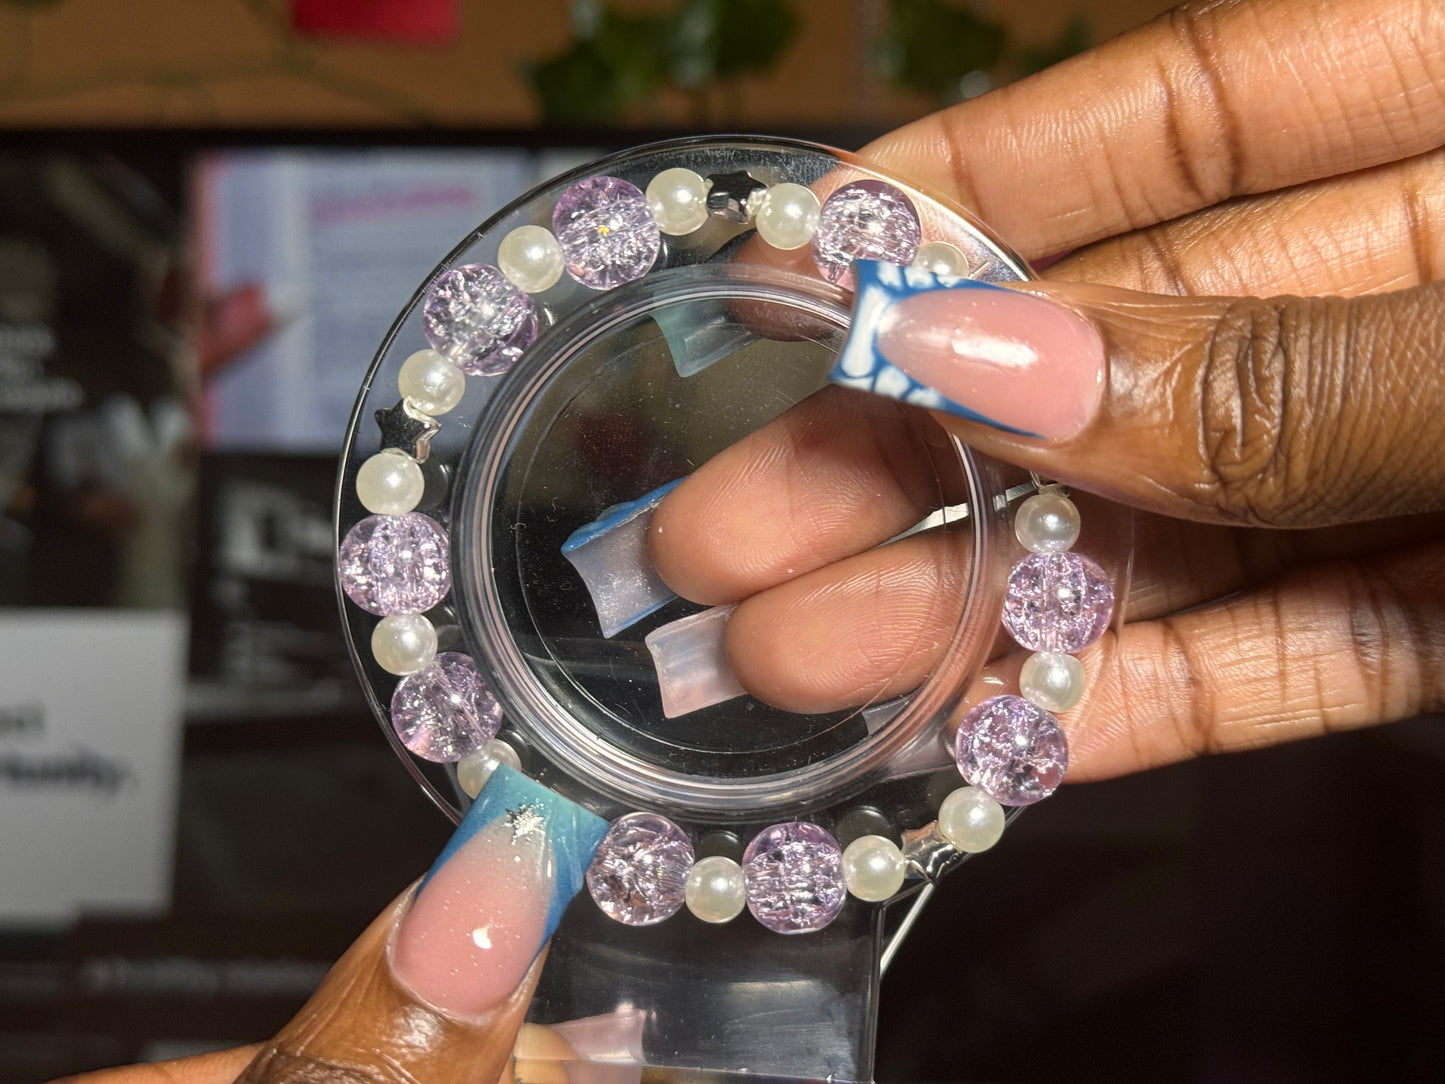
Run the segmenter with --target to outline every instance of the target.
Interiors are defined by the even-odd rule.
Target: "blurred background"
[[[342,645],[331,582],[331,488],[346,418],[376,343],[416,286],[460,237],[529,185],[600,151],[690,131],[760,131],[855,147],[892,126],[1042,68],[1159,13],[1160,0],[0,0],[0,1081],[17,1084],[125,1061],[168,1057],[265,1037],[296,1009],[353,935],[440,850],[450,828],[399,767],[363,704]],[[1445,1080],[1445,744],[1437,718],[1067,790],[1017,823],[1006,846],[971,862],[940,894],[884,983],[879,1080]]]

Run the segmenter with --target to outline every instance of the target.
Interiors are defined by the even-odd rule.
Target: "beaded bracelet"
[[[645,276],[659,259],[663,235],[686,236],[715,216],[753,227],[763,242],[786,251],[810,245],[814,264],[828,282],[845,283],[854,259],[871,259],[960,277],[970,272],[962,252],[944,240],[924,242],[919,215],[901,189],[871,178],[842,185],[822,203],[807,186],[786,182],[767,186],[743,171],[707,176],[678,167],[658,172],[644,192],[620,177],[596,176],[577,181],[559,196],[552,213],[552,229],[524,224],[504,236],[495,265],[467,263],[437,277],[423,304],[423,328],[430,347],[409,355],[398,373],[399,403],[376,413],[381,448],[357,470],[356,496],[371,515],[352,526],[340,545],[337,575],[348,599],[379,618],[370,640],[376,665],[400,678],[390,701],[391,724],[403,746],[425,760],[456,764],[459,784],[474,798],[497,762],[520,765],[515,751],[498,737],[503,708],[470,655],[438,651],[437,631],[424,613],[441,603],[451,589],[449,537],[439,521],[416,510],[426,487],[422,469],[440,422],[462,399],[467,377],[497,377],[514,367],[536,339],[546,315],[533,298],[568,276],[593,290],[607,290]],[[1083,691],[1083,671],[1074,655],[1103,634],[1112,614],[1112,590],[1100,566],[1070,550],[1079,528],[1078,512],[1059,487],[1043,484],[1018,510],[1015,535],[1030,553],[1011,569],[1005,595],[1004,626],[1031,654],[1020,676],[1022,696],[995,696],[974,707],[959,723],[955,760],[967,784],[945,798],[934,823],[908,833],[909,851],[883,835],[866,835],[842,847],[826,828],[800,820],[773,825],[752,838],[739,862],[720,855],[697,860],[686,832],[661,814],[635,811],[615,820],[586,877],[590,893],[606,915],[631,926],[659,923],[686,906],[704,922],[729,922],[746,906],[765,927],[784,934],[820,930],[835,918],[849,893],[871,903],[895,897],[908,877],[929,875],[914,852],[943,844],[965,854],[988,849],[1001,837],[1005,806],[1031,805],[1056,789],[1067,766],[1067,742],[1054,714],[1074,707]]]

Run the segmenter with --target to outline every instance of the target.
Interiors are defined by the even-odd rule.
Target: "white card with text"
[[[0,924],[67,922],[84,913],[138,914],[163,912],[169,905],[181,735],[186,636],[185,615],[170,610],[0,610]]]

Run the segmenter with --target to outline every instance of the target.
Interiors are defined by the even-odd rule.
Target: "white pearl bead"
[[[820,203],[817,197],[809,188],[795,183],[785,182],[773,186],[765,193],[757,210],[755,222],[758,233],[766,243],[778,249],[791,250],[805,246],[811,241],[817,229],[820,215]]]
[[[537,225],[523,225],[512,230],[503,239],[498,247],[497,265],[506,278],[526,293],[538,293],[548,290],[559,281],[565,268],[565,258],[560,243],[548,229]]]
[[[1030,702],[1050,712],[1067,712],[1079,703],[1084,691],[1085,675],[1080,661],[1072,655],[1052,652],[1039,652],[1029,656],[1023,664],[1019,678],[1021,694]]]
[[[520,756],[512,745],[499,738],[493,740],[488,747],[487,752],[493,760],[499,764],[504,764],[516,771],[521,771],[522,767]]]
[[[646,187],[646,199],[661,232],[673,236],[685,235],[699,229],[709,218],[707,203],[707,184],[700,175],[689,169],[679,167],[665,170],[657,174]]]
[[[900,848],[890,839],[877,835],[865,835],[851,842],[843,852],[842,865],[845,886],[852,895],[864,901],[879,902],[889,899],[901,890],[907,871],[907,862]]]
[[[437,651],[437,635],[430,621],[420,614],[394,614],[382,618],[373,631],[371,645],[374,658],[384,671],[398,676],[414,673],[423,669],[433,661]]]
[[[1067,497],[1055,490],[1047,489],[1030,497],[1019,506],[1015,521],[1015,532],[1018,542],[1033,553],[1058,553],[1066,551],[1076,542],[1080,529],[1080,517],[1076,507]]]
[[[961,851],[971,853],[986,851],[999,841],[1005,825],[1005,814],[1001,805],[982,791],[972,787],[964,787],[951,792],[944,800],[940,807],[937,820],[938,831],[952,846]]]
[[[457,776],[459,785],[469,798],[476,799],[498,764],[505,764],[517,771],[521,768],[520,759],[514,748],[502,739],[494,739],[487,748],[464,758],[457,763]]]
[[[381,515],[401,515],[412,511],[422,498],[425,484],[421,469],[414,459],[397,450],[388,450],[373,455],[364,462],[358,471],[356,482],[357,496],[368,511]]]
[[[465,390],[466,377],[460,368],[435,350],[425,348],[410,355],[403,364],[398,375],[399,394],[417,411],[432,416],[442,415],[453,409],[460,401]]]
[[[692,914],[703,921],[716,924],[728,922],[740,914],[746,903],[746,892],[744,876],[741,866],[733,860],[724,856],[712,856],[697,861],[690,870],[685,887],[685,902]]]
[[[962,252],[953,244],[942,241],[933,241],[920,246],[913,262],[915,266],[940,276],[965,277],[969,272],[969,266]]]

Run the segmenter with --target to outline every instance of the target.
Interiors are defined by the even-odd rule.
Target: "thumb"
[[[584,873],[607,827],[605,822],[505,766],[498,767],[427,876],[374,921],[335,966],[302,1011],[265,1046],[237,1080],[239,1084],[272,1084],[326,1081],[391,1084],[497,1081],[504,1073],[542,966],[542,951],[568,901],[581,886]]]
[[[1312,526],[1438,509],[1445,505],[1445,368],[1438,363],[1439,344],[1445,340],[1445,283],[1360,298],[1179,298],[1148,295],[1094,285],[1030,283],[1010,290],[965,280],[945,286],[930,276],[860,263],[856,320],[833,381],[943,411],[950,427],[967,443],[1043,474],[1149,509],[1189,519],[1281,526]]]

